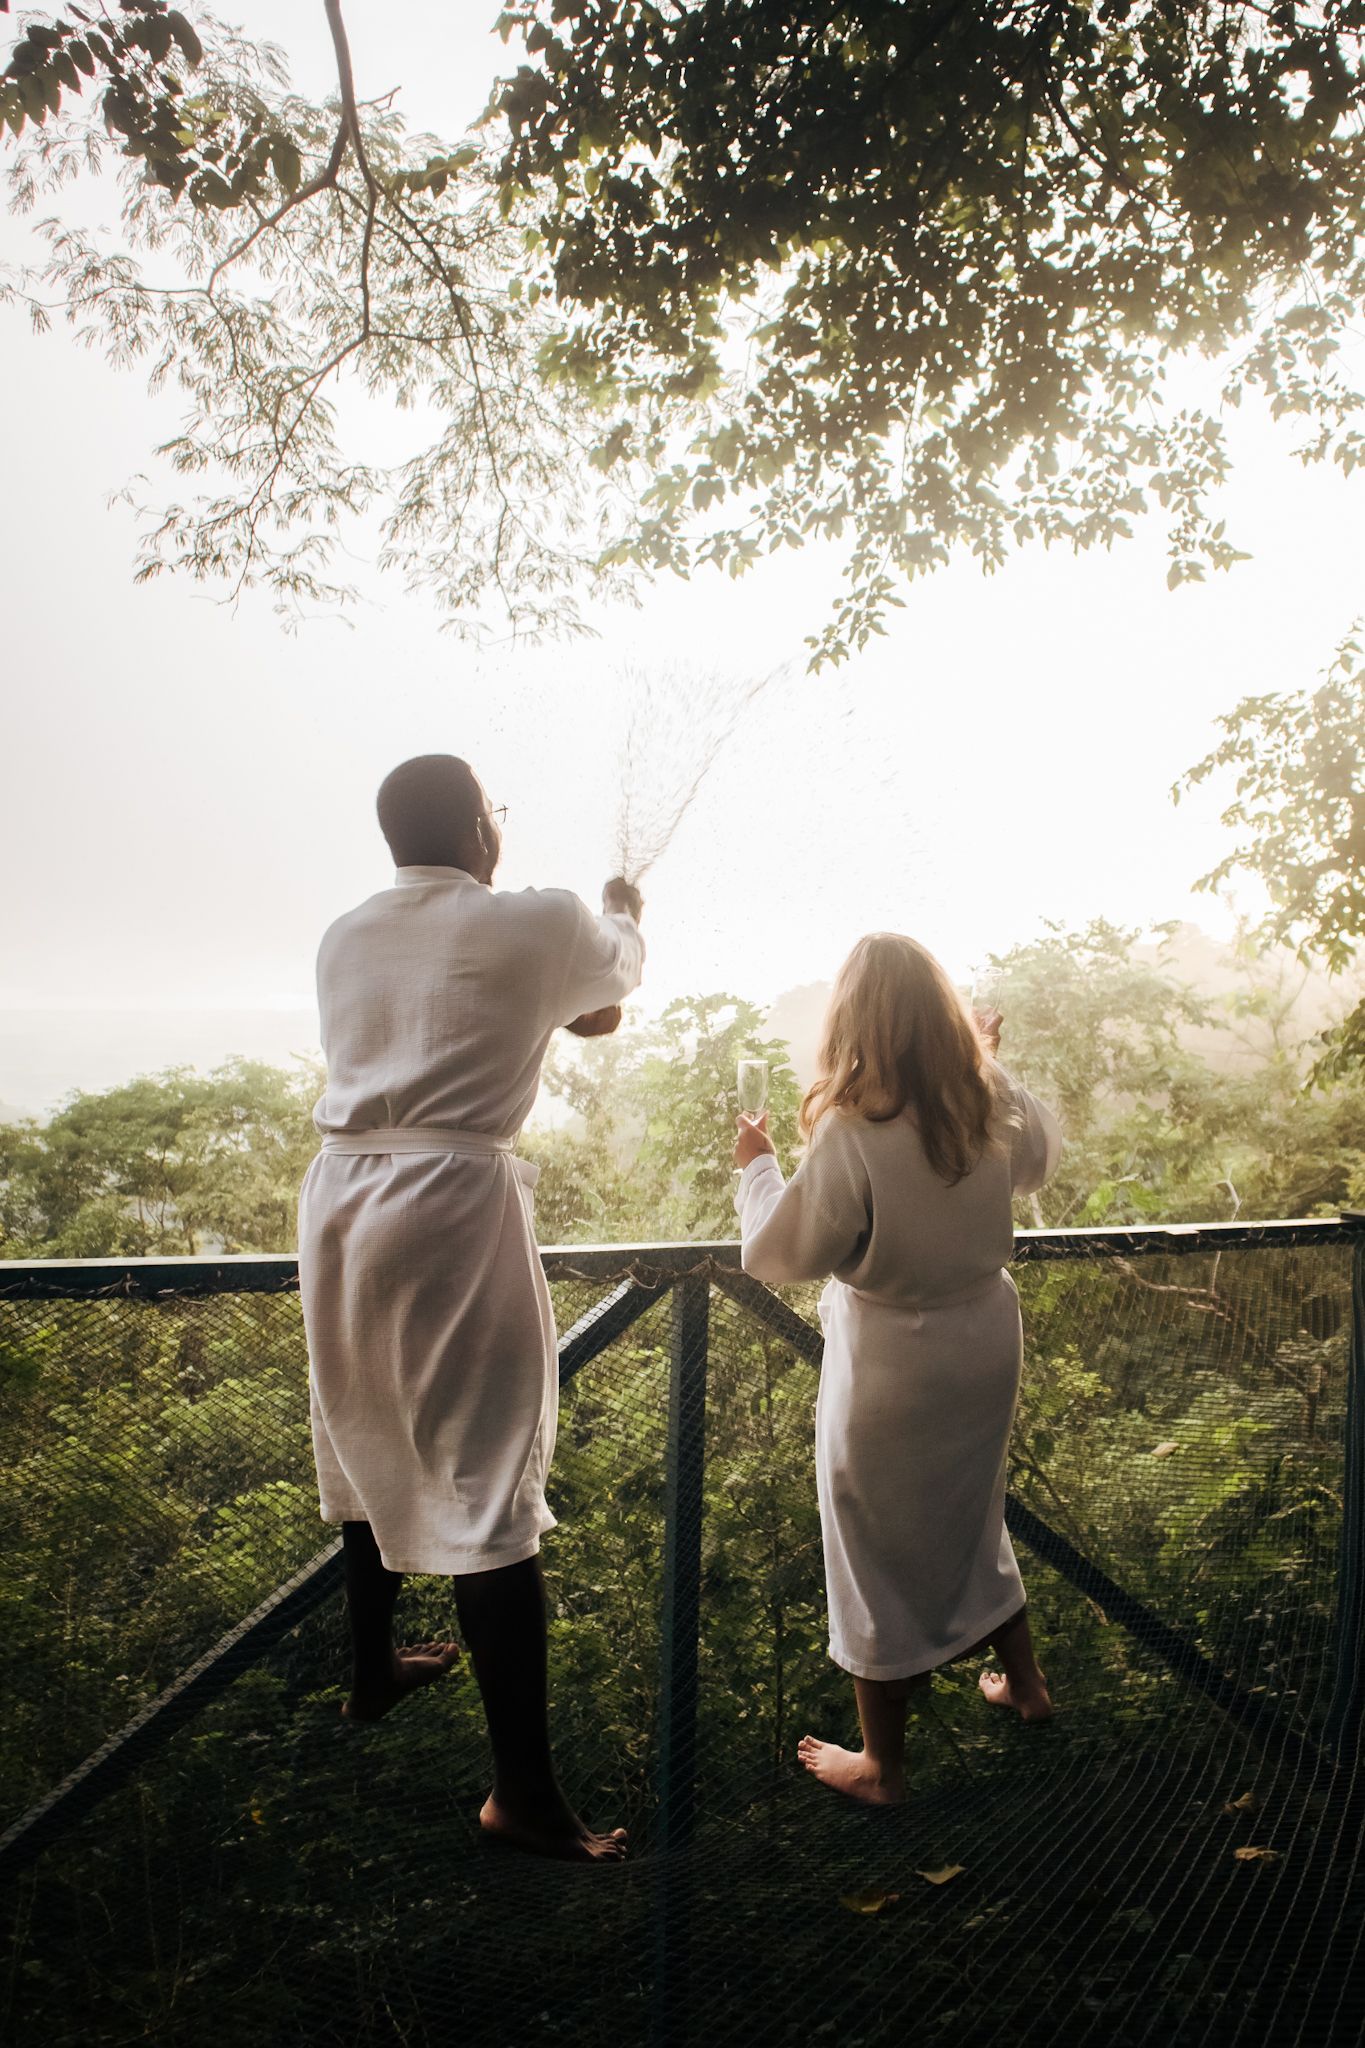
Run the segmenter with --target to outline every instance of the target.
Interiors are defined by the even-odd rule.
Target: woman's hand
[[[986,1048],[993,1056],[998,1053],[1003,1022],[1002,1012],[993,1008],[986,1010],[977,1010],[973,1012],[978,1032]]]
[[[766,1154],[775,1156],[775,1148],[767,1134],[767,1116],[765,1112],[757,1117],[742,1115],[737,1119],[738,1134],[733,1155],[734,1164],[742,1170],[756,1158]]]

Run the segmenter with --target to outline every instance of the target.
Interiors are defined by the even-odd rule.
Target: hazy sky
[[[6,876],[0,1007],[0,1101],[24,1103],[163,1061],[166,1032],[73,1022],[59,1051],[50,1012],[204,1013],[179,1056],[210,1060],[245,1045],[250,1028],[218,1013],[309,1008],[315,941],[331,917],[390,878],[371,798],[388,766],[417,750],[465,752],[509,811],[503,884],[564,883],[594,897],[610,861],[624,668],[680,660],[745,678],[791,661],[793,672],[751,711],[648,886],[649,1008],[678,992],[727,988],[759,998],[830,974],[858,932],[883,925],[914,931],[962,973],[976,957],[1036,932],[1041,920],[1194,918],[1219,930],[1220,911],[1188,890],[1224,847],[1211,797],[1171,808],[1169,785],[1212,744],[1214,717],[1244,694],[1310,682],[1359,606],[1360,484],[1298,466],[1286,435],[1252,413],[1234,416],[1239,470],[1222,511],[1255,560],[1211,584],[1168,593],[1158,529],[1108,556],[1021,555],[989,580],[965,562],[911,590],[885,641],[836,674],[803,675],[802,636],[822,623],[837,582],[837,558],[814,550],[774,561],[738,585],[712,576],[645,589],[641,609],[601,613],[595,643],[476,654],[440,633],[433,612],[389,583],[353,618],[284,635],[264,598],[227,610],[207,588],[168,581],[133,589],[133,515],[107,504],[173,423],[176,409],[57,333],[37,340],[12,312],[0,316],[6,409],[4,749],[0,750],[0,835]],[[453,134],[483,102],[501,46],[473,29],[477,8],[418,0],[403,9],[350,8],[362,95],[399,84],[413,123]],[[287,46],[305,88],[328,78],[321,0],[252,0],[226,12]],[[24,256],[29,227],[0,217],[0,261]]]

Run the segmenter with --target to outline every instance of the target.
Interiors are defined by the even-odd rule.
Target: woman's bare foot
[[[409,1693],[442,1678],[461,1655],[458,1643],[432,1641],[394,1651],[391,1671],[377,1682],[357,1682],[341,1711],[345,1718],[361,1722],[376,1722]]]
[[[904,1772],[881,1773],[864,1752],[854,1752],[808,1735],[798,1744],[798,1757],[804,1767],[826,1785],[862,1803],[874,1805],[901,1804],[905,1795]]]
[[[1026,1723],[1050,1719],[1054,1710],[1045,1678],[1040,1671],[1035,1681],[1027,1685],[1015,1685],[1001,1673],[984,1671],[980,1674],[979,1686],[984,1698],[991,1704],[1015,1709]]]
[[[490,1839],[528,1853],[571,1862],[619,1861],[627,1854],[627,1833],[619,1828],[606,1835],[593,1833],[561,1799],[521,1810],[491,1793],[479,1815],[480,1825]]]

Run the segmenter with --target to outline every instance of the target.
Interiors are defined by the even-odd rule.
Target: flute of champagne
[[[768,1099],[769,1069],[767,1060],[756,1058],[740,1058],[737,1064],[737,1095],[741,1112],[751,1118],[758,1118],[766,1108]]]
[[[1000,1010],[1003,979],[1001,971],[994,967],[984,967],[973,978],[970,996],[970,1007],[981,1017]]]
[[[993,1054],[998,1053],[1003,976],[999,968],[987,967],[978,971],[972,982],[970,1004],[987,1047]]]

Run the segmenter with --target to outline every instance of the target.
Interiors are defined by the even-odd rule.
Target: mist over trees
[[[1257,934],[1266,946],[1292,945],[1302,961],[1322,964],[1335,976],[1354,964],[1365,936],[1365,678],[1358,623],[1343,640],[1316,690],[1243,699],[1220,720],[1224,738],[1177,786],[1176,796],[1219,773],[1235,772],[1234,792],[1221,821],[1238,836],[1234,846],[1197,886],[1214,891],[1236,876],[1251,876],[1262,885],[1270,902]],[[1337,1075],[1365,1061],[1365,999],[1321,1042],[1317,1072]]]
[[[1020,1225],[1082,1225],[1324,1214],[1365,1202],[1365,1071],[1348,1063],[1308,1084],[1322,1039],[1298,1018],[1295,980],[1249,941],[1225,953],[1223,991],[1198,990],[1140,934],[1099,921],[1078,932],[1054,928],[1000,956],[1006,1064],[1060,1111],[1068,1140],[1058,1177],[1018,1211]],[[317,1072],[235,1061],[204,1077],[183,1069],[74,1097],[47,1122],[0,1125],[0,1257],[138,1256],[293,1250],[297,1188],[317,1142],[310,1111],[320,1087]],[[544,1079],[550,1113],[526,1129],[519,1148],[542,1167],[535,1204],[542,1243],[637,1242],[734,1237],[732,1149],[735,1059],[752,1054],[772,1062],[770,1125],[784,1159],[793,1157],[800,1090],[788,1049],[756,1005],[724,992],[675,1000],[658,1019],[592,1044],[558,1040]]]

